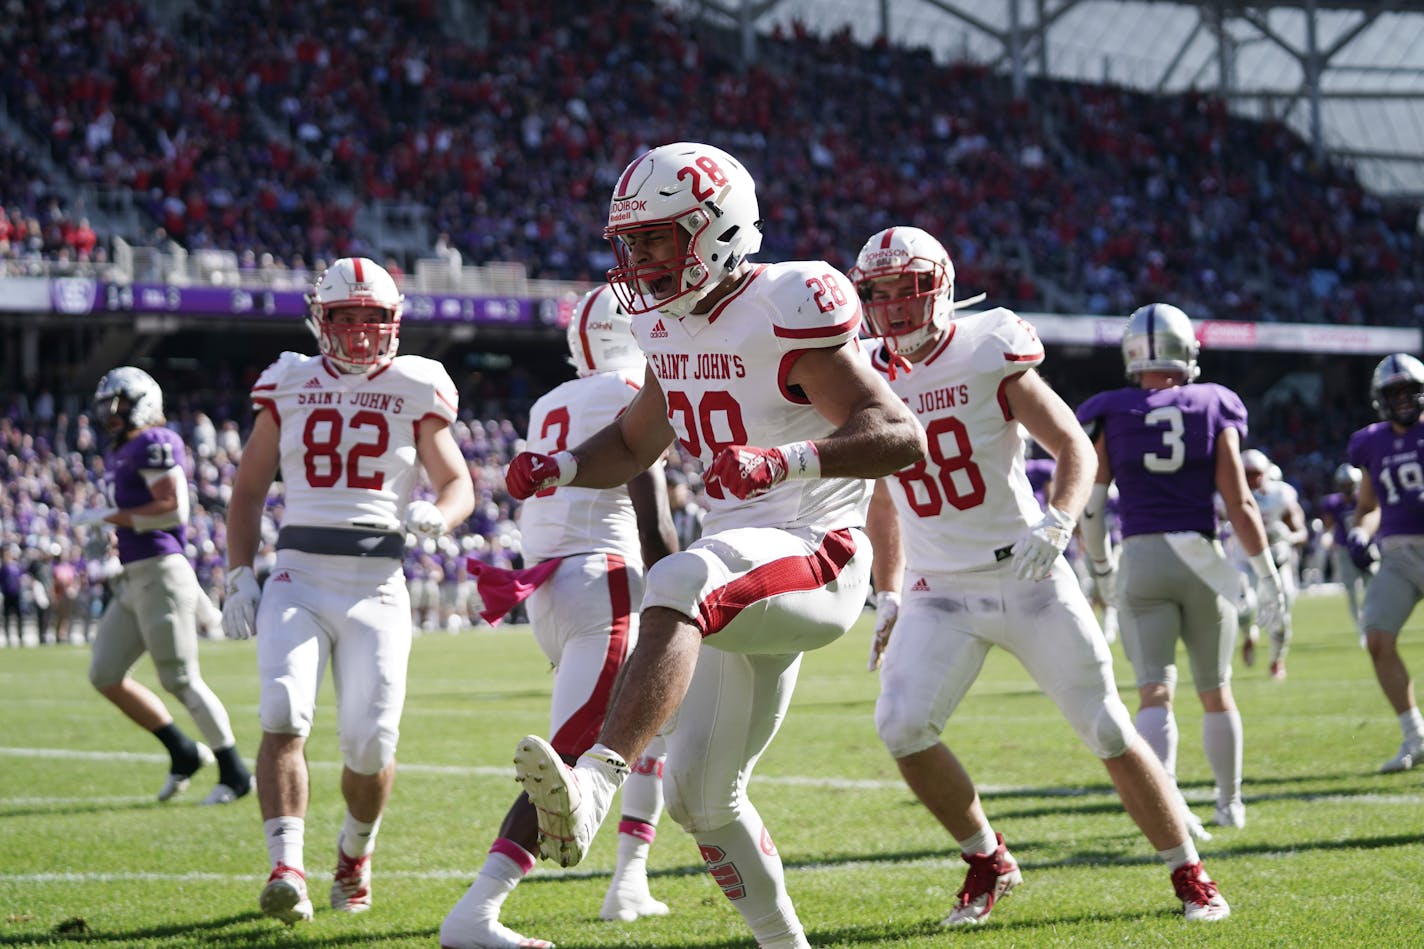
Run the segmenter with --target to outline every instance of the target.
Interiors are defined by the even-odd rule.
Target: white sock
[[[1180,846],[1157,852],[1159,856],[1167,864],[1170,870],[1174,871],[1180,867],[1190,863],[1199,862],[1200,857],[1193,841],[1189,836]]]
[[[550,946],[553,944],[540,940],[529,940],[500,923],[497,917],[503,902],[534,865],[535,857],[507,838],[499,838],[494,843],[476,879],[442,922],[438,941],[444,946],[490,946],[515,947],[533,945]]]
[[[990,825],[985,824],[973,835],[957,842],[965,856],[972,856],[978,854],[989,854],[994,852],[998,846],[996,834]]]
[[[804,945],[803,930],[786,889],[782,863],[758,813],[748,800],[741,802],[739,819],[716,830],[694,834],[710,873],[749,925],[760,947]]]
[[[371,823],[359,821],[347,810],[339,840],[340,849],[349,857],[357,858],[369,855],[374,851],[377,835],[381,822],[381,816]]]
[[[304,872],[304,819],[296,817],[279,817],[264,821],[263,827],[269,853],[269,859],[273,870],[280,863]]]
[[[663,776],[666,752],[656,755],[648,754],[641,757],[631,764],[631,771],[622,788],[621,814],[624,819],[635,819],[656,826],[660,818],[664,803]],[[661,739],[655,739],[661,745]]]
[[[1399,716],[1402,733],[1405,740],[1417,743],[1424,739],[1424,717],[1417,706],[1413,706]]]
[[[1139,709],[1136,716],[1135,723],[1137,730],[1144,738],[1162,763],[1167,774],[1175,781],[1175,772],[1178,743],[1178,731],[1175,718],[1166,706],[1147,706]]]
[[[612,885],[621,889],[640,891],[642,895],[647,895],[648,891],[646,868],[647,858],[655,831],[647,823],[624,820],[619,825],[617,862],[613,874]]]
[[[1242,721],[1238,710],[1203,714],[1202,731],[1204,751],[1216,781],[1218,805],[1240,800],[1240,789],[1242,777],[1243,745]]]

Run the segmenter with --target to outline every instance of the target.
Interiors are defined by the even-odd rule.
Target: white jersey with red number
[[[541,491],[523,503],[520,516],[523,551],[532,562],[576,553],[599,552],[620,554],[628,562],[641,563],[641,550],[635,513],[626,488],[600,489],[566,486]],[[538,399],[531,411],[527,450],[548,454],[575,447],[613,421],[626,407],[644,383],[642,370],[627,369],[598,373],[565,382]]]
[[[260,375],[251,392],[253,406],[270,412],[279,426],[280,469],[285,489],[284,526],[359,527],[400,530],[419,467],[416,446],[417,426],[429,416],[451,423],[456,417],[458,396],[454,384],[441,363],[419,356],[401,355],[363,374],[341,373],[324,357],[285,352]]]
[[[835,427],[786,381],[797,358],[809,349],[855,345],[860,319],[859,299],[848,279],[828,263],[803,261],[756,266],[743,283],[707,315],[689,315],[680,320],[654,312],[633,317],[633,330],[666,397],[669,418],[685,452],[709,465],[722,447],[739,444],[765,448],[828,436]],[[755,498],[741,502],[713,484],[708,486],[709,510],[703,527],[707,534],[739,527],[803,527],[825,530],[863,525],[869,483],[860,479],[830,478],[786,481]]]
[[[883,349],[875,351],[872,362],[925,427],[928,443],[928,459],[887,478],[899,519],[908,572],[960,570],[994,564],[1042,514],[1025,471],[1019,427],[1011,417],[1002,389],[1007,381],[1044,361],[1044,349],[1033,327],[1010,310],[997,308],[955,319],[932,355],[890,380],[890,367]]]

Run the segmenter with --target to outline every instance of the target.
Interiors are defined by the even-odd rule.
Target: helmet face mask
[[[577,302],[567,330],[567,338],[570,354],[569,361],[581,376],[626,369],[641,369],[646,363],[631,329],[632,319],[620,306],[608,287],[604,285],[588,292]]]
[[[914,352],[941,335],[953,316],[954,268],[943,246],[931,235],[916,227],[892,227],[873,235],[863,246],[849,275],[856,287],[872,333],[884,341],[887,348],[896,353]]]
[[[1406,353],[1397,353],[1386,357],[1379,363],[1373,373],[1371,386],[1372,404],[1381,419],[1404,428],[1413,426],[1424,411],[1424,363]]]
[[[369,258],[343,258],[334,262],[317,280],[313,289],[306,297],[309,310],[307,324],[317,339],[322,353],[344,373],[364,372],[394,357],[397,353],[399,328],[404,298],[388,272]]]
[[[1121,344],[1126,376],[1130,382],[1138,382],[1143,372],[1154,371],[1181,373],[1184,382],[1192,382],[1200,375],[1197,360],[1199,346],[1190,320],[1182,310],[1169,304],[1153,303],[1139,308],[1129,316]]]
[[[612,195],[605,235],[612,245],[616,263],[608,272],[608,281],[623,310],[633,315],[658,311],[679,319],[689,313],[749,256],[761,247],[760,217],[752,178],[738,160],[720,149],[704,144],[683,142],[658,147],[640,156],[625,169]]]
[[[111,370],[102,377],[97,385],[93,399],[96,415],[100,425],[113,434],[148,428],[164,422],[161,388],[150,375],[138,367],[122,366]]]

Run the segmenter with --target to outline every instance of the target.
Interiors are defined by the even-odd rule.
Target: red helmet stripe
[[[364,280],[362,269],[362,258],[352,258],[355,282],[360,283],[366,282]]]
[[[634,171],[651,152],[646,152],[628,166],[618,184],[615,194],[615,200],[625,198]]]
[[[886,230],[883,235],[880,247],[883,250],[888,250],[891,246],[895,228],[892,227]]]
[[[587,324],[595,302],[601,293],[607,290],[608,286],[604,284],[595,289],[588,297],[584,307],[578,317],[578,331],[581,345],[583,349],[585,363],[591,371],[598,368],[595,364],[588,337]]]

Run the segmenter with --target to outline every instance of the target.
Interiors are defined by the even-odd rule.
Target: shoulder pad
[[[1044,360],[1044,348],[1033,326],[1008,308],[1000,307],[960,318],[954,322],[959,332],[968,331],[967,335],[973,342],[975,369],[986,373],[1012,376],[1039,366]]]
[[[782,351],[811,348],[833,348],[856,336],[861,322],[861,308],[855,289],[847,277],[825,261],[795,261],[767,266],[755,279],[765,282],[760,295],[768,304],[775,335]]]

